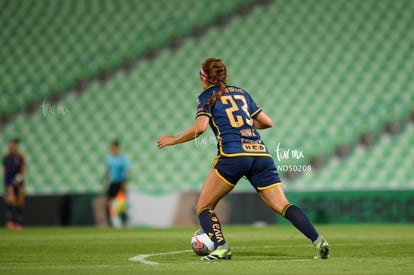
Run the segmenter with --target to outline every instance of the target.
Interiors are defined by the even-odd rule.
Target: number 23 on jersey
[[[243,95],[224,95],[220,98],[221,102],[225,105],[230,105],[229,107],[225,109],[227,115],[229,120],[232,127],[237,128],[243,127],[245,123],[250,126],[253,126],[253,120],[250,115],[246,99]],[[240,110],[240,108],[244,111],[242,115],[235,113]],[[239,101],[242,105],[236,104],[239,103],[235,101]]]

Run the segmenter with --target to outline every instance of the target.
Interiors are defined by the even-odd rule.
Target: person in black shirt
[[[24,182],[26,171],[26,162],[24,156],[19,149],[19,138],[15,138],[9,141],[7,154],[3,157],[3,170],[5,189],[4,195],[6,216],[6,226],[11,229],[21,229],[23,222],[23,211],[25,195]]]

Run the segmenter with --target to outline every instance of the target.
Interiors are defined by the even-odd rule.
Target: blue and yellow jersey
[[[239,156],[257,156],[270,155],[259,134],[254,126],[253,119],[262,111],[255,102],[248,92],[240,88],[233,86],[227,86],[226,91],[216,102],[213,107],[203,108],[213,94],[219,90],[219,86],[212,86],[201,93],[198,98],[197,105],[197,110],[196,117],[204,115],[210,117],[210,125],[218,141],[218,154],[226,157]]]

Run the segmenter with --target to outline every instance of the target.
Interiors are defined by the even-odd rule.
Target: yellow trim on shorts
[[[217,176],[227,184],[232,187],[234,187],[234,184],[233,184],[221,175],[217,169],[214,169],[215,172]]]
[[[268,153],[235,153],[227,154],[223,152],[221,146],[220,149],[220,154],[226,157],[230,157],[247,156],[261,156],[272,157],[272,155]]]
[[[293,205],[294,204],[288,203],[284,208],[281,213],[282,216],[285,217],[286,211],[289,210],[287,209]]]
[[[256,188],[260,191],[263,191],[274,187],[282,185],[282,182],[276,182],[276,183],[263,187],[258,187]]]
[[[214,159],[211,166],[212,168],[216,168],[215,167],[217,164],[220,158],[220,155],[217,155]]]

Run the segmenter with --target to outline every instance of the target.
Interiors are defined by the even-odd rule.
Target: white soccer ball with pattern
[[[191,241],[192,248],[196,255],[203,256],[207,255],[213,251],[214,251],[214,243],[202,229],[198,229],[193,235]]]

